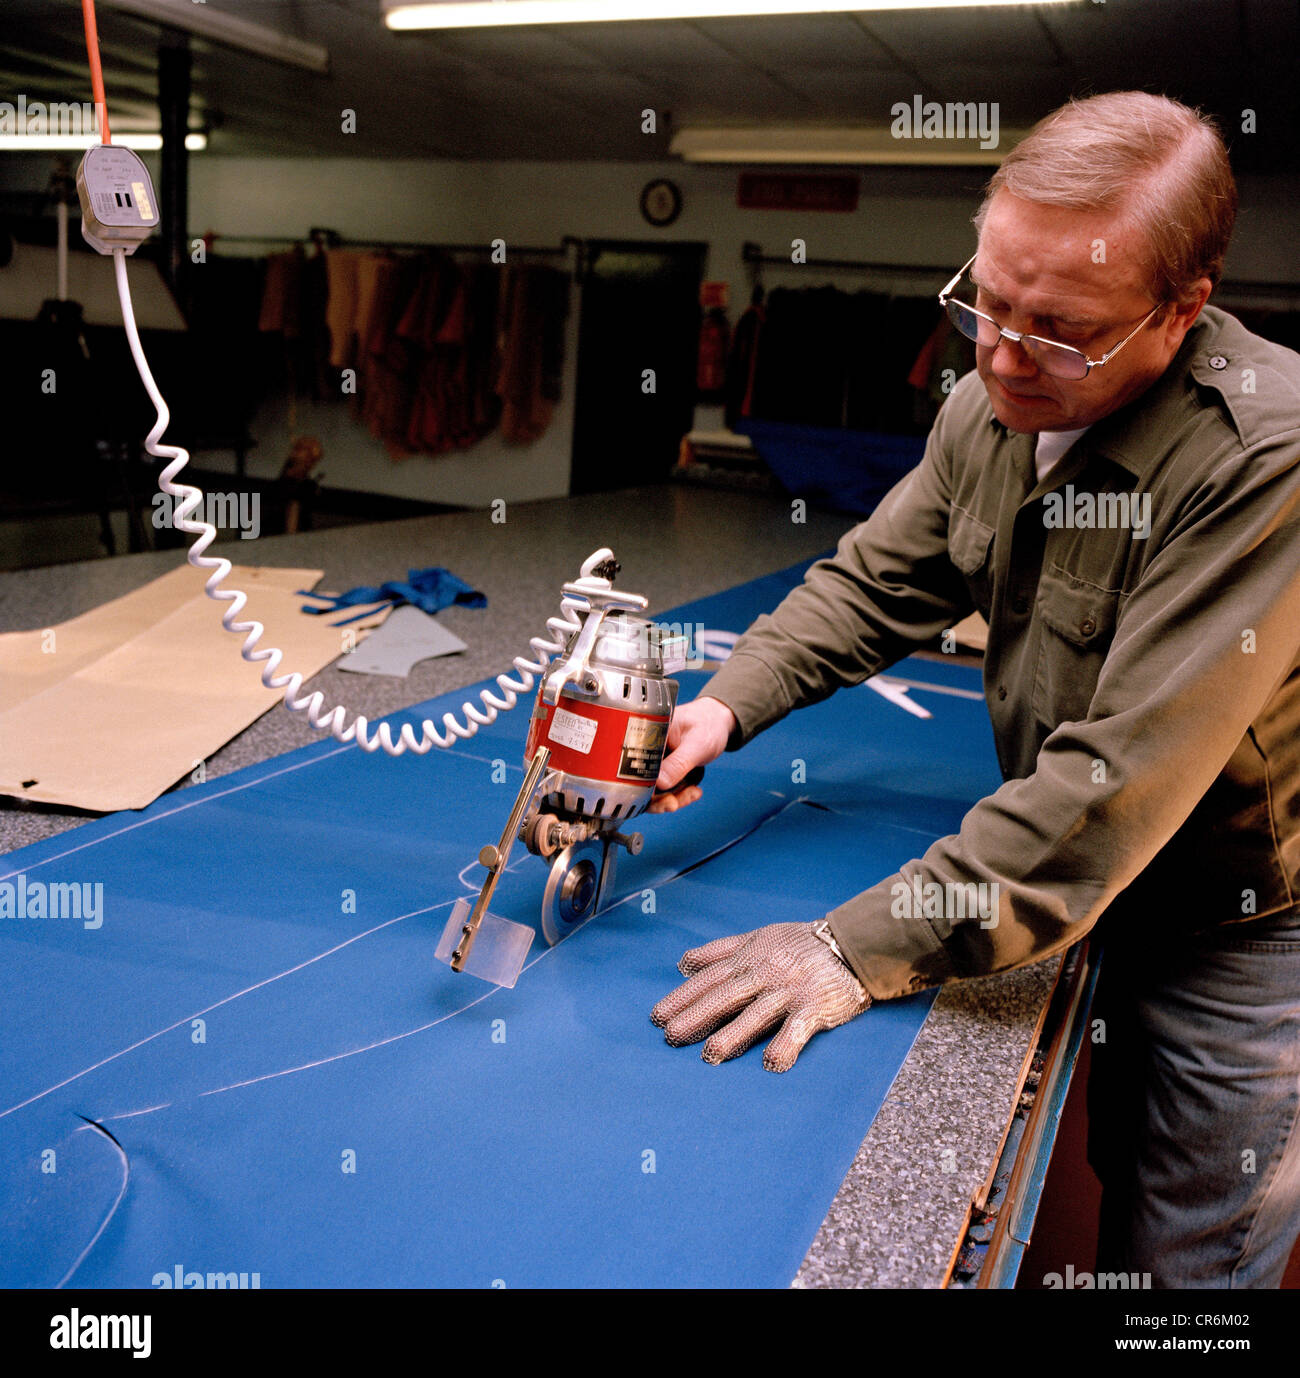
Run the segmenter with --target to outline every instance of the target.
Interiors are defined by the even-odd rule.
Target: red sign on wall
[[[749,209],[852,212],[857,209],[861,179],[854,175],[808,174],[773,172],[746,172],[740,174],[738,185],[738,207]]]
[[[703,309],[708,310],[714,308],[726,309],[728,305],[729,293],[729,283],[725,281],[706,281],[701,283],[700,294],[700,304]]]

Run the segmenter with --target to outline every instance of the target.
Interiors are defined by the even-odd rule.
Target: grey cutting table
[[[558,590],[595,548],[610,545],[623,565],[620,585],[646,595],[653,613],[723,590],[832,548],[852,519],[815,511],[796,524],[787,500],[759,495],[669,486],[507,507],[503,524],[481,510],[218,546],[234,562],[322,568],[324,588],[344,589],[402,576],[408,568],[443,564],[489,595],[487,610],[447,609],[439,617],[470,646],[460,655],[422,663],[404,681],[324,670],[308,686],[372,718],[498,674],[557,611]],[[972,1210],[990,1187],[1038,1043],[1060,964],[1059,958],[1001,976],[958,983],[942,990],[792,1283],[800,1287],[942,1287],[948,1279]],[[0,574],[0,631],[55,624],[124,594],[184,562],[182,551],[168,551]],[[212,779],[317,739],[300,716],[272,709],[208,761]],[[0,850],[9,851],[79,824],[86,815],[0,799]]]

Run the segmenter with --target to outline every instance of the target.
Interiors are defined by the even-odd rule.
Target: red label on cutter
[[[656,779],[666,743],[669,716],[640,714],[562,697],[554,707],[543,704],[539,698],[529,730],[525,754],[530,759],[539,745],[546,745],[551,753],[549,768],[589,779],[651,783]]]

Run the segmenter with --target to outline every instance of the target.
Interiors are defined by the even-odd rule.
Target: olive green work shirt
[[[1034,469],[1035,435],[1011,432],[996,420],[978,375],[963,376],[938,415],[921,461],[772,614],[759,617],[702,692],[729,705],[739,724],[727,748],[735,749],[792,710],[873,676],[978,608],[990,624],[983,685],[1005,784],[968,811],[959,830],[829,914],[831,930],[873,999],[887,999],[953,979],[1003,971],[1062,950],[1107,914],[1106,929],[1158,940],[1294,906],[1300,891],[1300,355],[1257,337],[1228,313],[1206,307],[1164,374],[1140,397],[1092,425],[1040,483]],[[899,881],[915,897],[941,893],[932,886],[986,884],[997,905],[992,915],[900,900]]]

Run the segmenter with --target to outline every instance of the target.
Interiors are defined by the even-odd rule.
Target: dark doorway
[[[580,321],[571,492],[581,494],[665,481],[677,458],[681,437],[692,428],[700,320],[699,292],[708,245],[699,243],[588,241]],[[646,371],[654,371],[654,392],[645,391]]]

